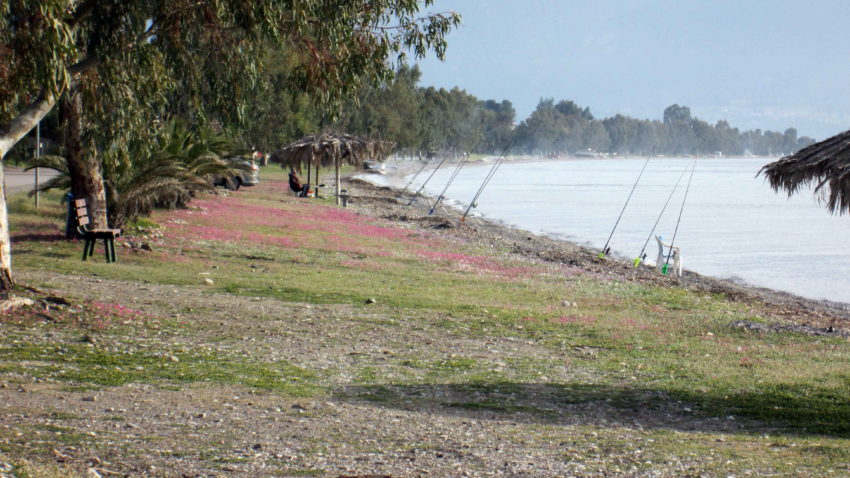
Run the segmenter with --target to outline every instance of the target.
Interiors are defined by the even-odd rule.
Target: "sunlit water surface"
[[[760,159],[699,159],[697,163],[674,244],[681,247],[684,267],[709,276],[733,279],[755,285],[791,292],[805,297],[850,303],[850,216],[831,216],[809,191],[790,198],[772,191],[757,172],[768,160]],[[598,248],[605,244],[644,163],[642,159],[584,160],[504,163],[479,199],[475,213],[535,232]],[[655,232],[668,242],[673,238],[690,171],[691,159],[651,159],[610,242],[613,253],[628,258],[638,257],[664,204],[682,172],[686,172]],[[465,208],[490,168],[490,164],[464,167],[446,193],[448,205]],[[436,195],[443,190],[455,166],[444,166],[425,187],[427,194]],[[369,180],[403,187],[413,174],[401,179],[388,179],[394,176],[369,176]],[[657,255],[657,247],[652,239],[646,249],[650,261]],[[428,175],[423,172],[410,189],[417,190]]]

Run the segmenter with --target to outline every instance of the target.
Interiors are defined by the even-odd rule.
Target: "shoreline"
[[[156,212],[150,220],[159,228],[130,230],[123,241],[148,241],[152,248],[126,248],[117,263],[79,262],[79,243],[56,238],[62,206],[53,200],[37,211],[29,207],[14,211],[18,238],[34,232],[31,247],[18,247],[19,279],[36,287],[19,291],[36,302],[2,318],[0,397],[6,403],[0,426],[12,433],[0,455],[0,467],[25,472],[51,466],[49,476],[126,475],[247,476],[636,476],[819,475],[846,467],[850,411],[847,363],[850,335],[844,319],[795,304],[773,305],[703,282],[692,286],[618,261],[598,261],[592,250],[484,220],[460,224],[455,210],[428,217],[424,202],[411,209],[397,191],[348,177],[343,183],[353,194],[348,210],[335,206],[332,196],[313,201],[290,194],[284,171],[276,170],[254,188],[199,197],[191,208]]]
[[[799,300],[823,303],[838,310],[850,311],[850,298],[804,295],[789,288],[776,288],[776,285],[754,283],[733,274],[721,275],[710,275],[692,270],[687,270],[689,274],[702,276],[748,289],[759,290],[779,294],[785,294]],[[765,156],[728,156],[720,158],[707,156],[657,157],[634,156],[611,158],[578,158],[574,157],[546,158],[519,155],[509,156],[504,161],[517,164],[534,163],[603,161],[607,159],[652,161],[667,159],[697,159],[712,162],[716,160],[750,160],[767,161],[779,157]],[[417,161],[393,160],[386,163],[390,165],[381,176],[389,179],[385,181],[378,181],[376,186],[385,186],[398,190],[402,184],[406,184],[405,176],[418,170]],[[553,239],[566,242],[599,253],[602,249],[596,248],[590,243],[578,236],[560,233],[549,233],[542,230],[531,234],[546,235]],[[464,210],[466,205],[462,200],[446,197],[443,204]],[[481,160],[470,162],[469,165],[482,166],[491,164],[495,156],[487,156]],[[487,218],[491,222],[499,223],[507,227],[523,229],[523,226],[506,223],[499,219]],[[618,255],[615,251],[610,258],[631,263],[631,258]],[[447,164],[454,166],[458,161],[450,160]],[[370,176],[368,171],[361,178]],[[432,171],[428,167],[424,172]],[[473,209],[472,214],[477,214]]]
[[[828,335],[850,336],[850,304],[802,297],[791,293],[703,275],[685,268],[683,277],[663,276],[648,267],[633,268],[631,262],[613,257],[602,259],[596,257],[599,251],[562,239],[529,232],[503,222],[478,216],[464,223],[459,222],[462,212],[450,207],[443,207],[438,215],[428,215],[424,208],[406,207],[413,194],[411,190],[400,196],[400,188],[374,184],[356,174],[342,178],[343,185],[353,197],[350,207],[376,217],[416,228],[431,230],[462,241],[475,243],[493,249],[507,250],[526,259],[575,266],[586,272],[625,282],[635,282],[663,287],[678,287],[698,293],[720,294],[738,302],[760,302],[768,305],[772,318],[801,327],[799,332]],[[394,169],[389,175],[402,177],[409,172]]]

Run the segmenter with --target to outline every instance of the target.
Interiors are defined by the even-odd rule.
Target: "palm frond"
[[[235,149],[226,137],[205,129],[195,134],[178,122],[173,122],[166,127],[159,143],[159,148],[151,152],[146,158],[136,161],[132,168],[115,181],[110,208],[110,218],[114,227],[119,227],[126,221],[148,213],[157,208],[185,207],[197,192],[213,189],[211,177],[217,175],[232,177],[239,173],[233,162],[222,160]]]
[[[37,158],[32,158],[27,161],[23,171],[28,171],[37,168],[51,169],[63,174],[69,174],[66,158],[56,155],[44,155]]]
[[[28,196],[31,197],[35,195],[36,191],[42,193],[53,189],[66,190],[70,190],[71,186],[71,180],[69,175],[60,175],[52,178],[39,185],[35,190],[28,192]]]

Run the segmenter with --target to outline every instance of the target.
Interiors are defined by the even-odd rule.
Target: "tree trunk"
[[[0,292],[10,291],[13,286],[10,241],[7,209],[5,183],[2,160],[15,144],[37,125],[40,120],[51,110],[56,101],[51,98],[47,99],[41,98],[27,108],[19,115],[6,124],[0,125]]]
[[[60,125],[62,130],[65,154],[71,180],[71,191],[75,199],[85,199],[92,228],[108,228],[105,190],[99,162],[92,154],[86,154],[82,142],[82,99],[79,90],[75,88],[67,92],[60,102],[59,107],[59,113]]]
[[[13,285],[11,263],[11,255],[9,229],[6,200],[5,186],[3,186],[3,190],[0,193],[0,292],[11,290]],[[0,185],[5,185],[5,182],[4,174],[2,164],[0,164]]]
[[[0,124],[0,292],[9,291],[13,285],[11,259],[11,252],[5,184],[2,161],[15,144],[28,134],[50,111],[56,103],[56,96],[45,93],[33,103],[27,107],[18,115],[5,124]],[[100,61],[97,57],[89,57],[79,63],[68,68],[68,72],[72,77],[89,69],[96,68]],[[88,1],[86,8],[81,7],[79,17],[86,15],[92,10],[97,1]]]

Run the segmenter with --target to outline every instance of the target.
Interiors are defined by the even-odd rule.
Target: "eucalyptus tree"
[[[67,154],[80,153],[82,180],[83,196],[94,195],[96,201],[106,204],[98,154],[112,154],[113,167],[120,168],[120,159],[130,160],[131,143],[149,135],[156,116],[179,108],[181,114],[203,120],[221,118],[238,121],[251,101],[251,92],[263,76],[262,50],[271,47],[292,51],[297,61],[288,86],[312,94],[319,102],[332,103],[355,91],[361,77],[379,83],[392,77],[394,64],[411,52],[419,58],[432,49],[441,58],[446,48],[445,35],[461,21],[457,13],[419,15],[422,7],[430,5],[433,0],[358,0],[343,2],[327,0],[17,0],[0,3],[0,52],[4,61],[0,68],[0,159],[61,100]],[[0,290],[12,286],[11,262],[5,200],[0,193]],[[96,128],[97,123],[112,125],[105,130]],[[109,145],[106,151],[95,147]]]
[[[519,145],[528,153],[541,153],[545,154],[556,153],[568,153],[565,141],[567,127],[563,119],[563,114],[555,108],[554,98],[540,99],[536,108],[526,120],[521,124],[517,133]]]
[[[516,113],[510,101],[506,100],[499,102],[493,100],[479,101],[481,112],[484,139],[479,148],[479,152],[483,152],[496,154],[500,153],[507,147],[514,135],[514,124]]]
[[[265,52],[263,81],[255,85],[252,102],[242,113],[241,122],[235,127],[228,128],[228,133],[232,135],[234,140],[259,151],[270,152],[278,149],[295,140],[320,130],[323,115],[306,92],[294,91],[289,87],[291,74],[296,65],[294,54],[280,49],[268,48]]]
[[[418,147],[421,139],[417,120],[421,104],[421,99],[417,86],[421,73],[418,66],[399,65],[392,81],[376,86],[366,85],[357,96],[350,99],[343,105],[339,120],[334,124],[335,128],[355,134],[395,142],[398,150],[412,152]]]
[[[447,120],[450,108],[448,94],[445,89],[437,89],[432,86],[420,90],[420,97],[421,107],[417,118],[419,127],[419,149],[429,154],[447,148],[446,139],[448,133],[448,127]]]

